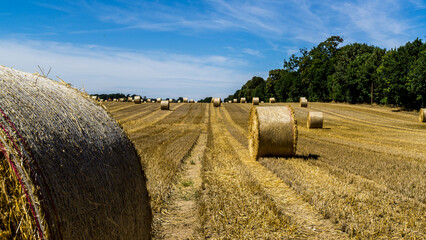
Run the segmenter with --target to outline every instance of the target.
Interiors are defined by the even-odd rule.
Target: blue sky
[[[47,0],[41,1],[1,0],[0,17],[0,64],[29,72],[39,72],[38,65],[46,71],[51,67],[50,78],[54,79],[58,76],[78,88],[84,87],[88,93],[133,93],[151,97],[175,98],[181,96],[197,99],[208,96],[224,97],[233,93],[254,75],[266,78],[270,69],[282,68],[283,61],[302,48],[310,48],[332,35],[342,36],[347,44],[355,42],[365,43],[389,49],[402,45],[417,38],[426,39],[426,1],[413,0],[307,1],[286,0],[244,1],[233,0],[177,1],[136,1],[124,0],[102,1],[77,0],[67,1]]]

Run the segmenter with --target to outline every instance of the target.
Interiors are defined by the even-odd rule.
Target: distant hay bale
[[[127,102],[132,102],[133,98],[132,97],[128,97],[127,100]]]
[[[275,103],[276,102],[275,98],[271,97],[270,99],[269,97],[269,103]]]
[[[313,128],[323,128],[323,118],[324,120],[323,113],[321,112],[308,112],[307,121],[307,127],[308,129]]]
[[[167,100],[162,100],[161,103],[161,108],[160,106],[161,110],[169,110],[170,106],[170,102]]]
[[[141,102],[141,96],[135,96],[134,99],[134,103],[136,104],[140,104]]]
[[[114,98],[113,100],[114,102],[118,101],[117,98]]]
[[[253,97],[252,102],[253,105],[259,105],[259,97]]]
[[[182,102],[180,101],[182,100],[178,100],[178,103]]]
[[[156,101],[160,103],[161,103],[162,99],[163,98],[157,98],[157,100]]]
[[[188,103],[188,98],[183,98],[183,103]]]
[[[189,103],[194,103],[194,101],[195,100],[191,99],[190,98]]]
[[[246,98],[241,98],[240,101],[240,103],[246,103]]]
[[[147,103],[145,100],[143,103]]]
[[[259,102],[262,103],[264,103],[264,101]]]
[[[308,105],[308,101],[305,97],[301,97],[300,100],[300,107],[307,107]]]
[[[13,239],[27,239],[31,238],[46,239],[150,239],[152,218],[145,176],[137,153],[133,145],[119,126],[101,106],[97,106],[87,95],[50,79],[4,67],[0,67],[0,169],[1,182],[0,205],[0,238]],[[57,101],[64,98],[70,101]]]
[[[153,102],[152,101],[152,99],[148,98],[147,101],[149,103]]]
[[[228,103],[232,103],[232,101],[230,100],[228,100]]]
[[[92,96],[90,97],[94,100],[98,100],[98,97],[96,96]]]
[[[125,100],[125,98],[120,98],[119,100],[120,102],[124,102]]]
[[[426,122],[426,108],[422,109],[420,109],[419,120],[421,122]]]
[[[261,157],[273,156],[278,157],[290,157],[295,155],[297,143],[297,126],[292,108],[288,106],[252,106],[249,119],[249,149],[251,157],[256,160]]]
[[[220,107],[221,103],[221,98],[214,98],[214,99],[213,103],[214,107]]]
[[[237,99],[233,99],[233,103],[237,103],[239,101]]]

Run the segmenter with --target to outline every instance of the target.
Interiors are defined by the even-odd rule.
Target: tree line
[[[310,49],[301,49],[298,55],[293,55],[284,60],[283,69],[269,70],[269,77],[265,80],[261,77],[255,76],[232,95],[228,96],[225,101],[245,97],[250,101],[253,96],[265,101],[272,97],[281,102],[291,102],[298,101],[301,96],[307,97],[309,101],[361,103],[374,103],[398,106],[408,109],[417,109],[426,106],[426,45],[420,38],[397,48],[388,50],[366,44],[354,43],[339,47],[343,40],[340,36],[332,36]]]

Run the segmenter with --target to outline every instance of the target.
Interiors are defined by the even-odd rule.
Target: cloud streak
[[[76,45],[51,42],[4,40],[0,40],[0,61],[4,64],[17,69],[29,72],[38,71],[37,64],[46,69],[52,66],[52,71],[49,77],[53,78],[57,75],[61,78],[79,88],[84,84],[85,89],[90,93],[99,92],[112,92],[135,93],[148,96],[169,97],[187,96],[197,99],[207,96],[225,96],[250,78],[250,74],[245,74],[237,69],[244,62],[220,56],[212,56],[198,57],[157,52],[137,53],[127,50],[101,47],[94,45]]]

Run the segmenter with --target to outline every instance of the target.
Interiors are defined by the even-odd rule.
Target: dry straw
[[[140,104],[141,102],[141,96],[135,96],[134,101],[135,104]]]
[[[308,112],[307,121],[307,127],[308,129],[313,128],[323,128],[323,118],[324,120],[323,113],[321,112]]]
[[[7,238],[29,239],[27,238],[52,239],[149,239],[152,219],[145,177],[139,158],[134,147],[123,131],[102,107],[91,101],[89,96],[61,83],[39,76],[4,67],[0,67],[0,149],[0,172],[3,184],[8,184],[0,193],[0,236]]]
[[[232,101],[230,100],[228,100],[228,103],[232,103]]]
[[[92,96],[90,97],[94,100],[98,100],[98,97],[96,96]]]
[[[133,98],[132,97],[128,97],[127,100],[127,102],[132,102],[133,100]]]
[[[161,103],[160,109],[163,110],[169,110],[170,108],[170,102],[167,100],[162,100]]]
[[[186,97],[184,98],[183,99],[183,103],[188,103],[188,98]]]
[[[190,99],[189,103],[194,103],[194,100],[192,99]]]
[[[246,103],[246,97],[245,99],[244,97],[240,99],[240,103]]]
[[[152,101],[149,97],[147,100],[148,103],[151,103]]]
[[[263,101],[259,102],[263,104],[265,102]]]
[[[221,98],[214,98],[213,103],[214,107],[220,107],[221,103]]]
[[[162,99],[161,98],[157,98],[156,102],[157,101],[159,103],[161,103]]]
[[[269,98],[269,103],[275,103],[276,102],[275,98],[271,97],[273,98]]]
[[[259,97],[253,97],[252,102],[253,105],[259,105]]]
[[[249,149],[251,157],[256,160],[261,157],[271,156],[284,157],[294,156],[296,152],[297,140],[297,126],[292,108],[288,106],[253,106],[250,111],[249,126]]]
[[[426,109],[420,109],[419,120],[421,122],[426,122]]]
[[[300,107],[307,107],[308,105],[308,101],[305,97],[301,97],[300,100]]]
[[[237,99],[233,99],[233,103],[237,103],[239,101]]]

